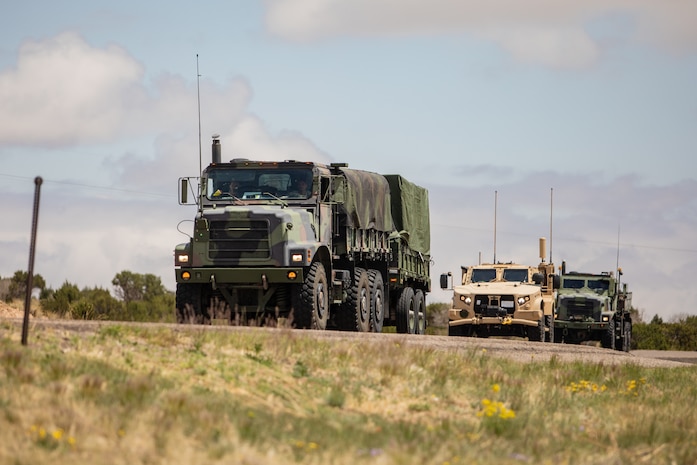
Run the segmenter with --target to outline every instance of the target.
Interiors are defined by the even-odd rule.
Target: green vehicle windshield
[[[312,171],[308,169],[297,168],[291,169],[265,168],[244,169],[222,167],[208,170],[205,194],[209,200],[230,199],[271,199],[275,198],[292,199],[305,199],[311,196],[312,182]]]

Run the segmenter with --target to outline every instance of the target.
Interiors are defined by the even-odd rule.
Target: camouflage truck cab
[[[557,298],[557,317],[555,321],[555,342],[579,343],[590,341],[599,341],[603,347],[625,351],[630,351],[632,326],[631,313],[631,293],[627,291],[626,283],[620,290],[620,283],[611,271],[598,274],[571,272],[567,273],[563,263],[562,268],[561,284]]]
[[[236,159],[226,163],[220,162],[220,144],[216,137],[213,144],[213,161],[201,174],[195,193],[195,182],[187,178],[180,179],[180,203],[187,204],[189,194],[193,192],[198,209],[189,241],[175,247],[175,275],[177,282],[177,320],[182,323],[265,324],[283,317],[299,328],[381,331],[384,324],[396,324],[400,332],[424,333],[425,329],[425,294],[430,291],[430,235],[428,229],[428,192],[396,175],[385,175],[350,169],[344,164],[327,165],[296,161],[270,162]]]
[[[513,336],[526,337],[532,341],[554,341],[554,328],[555,284],[558,284],[558,278],[554,273],[554,265],[543,262],[536,267],[510,263],[483,264],[462,268],[461,284],[453,286],[453,295],[452,304],[449,310],[449,336]],[[447,288],[448,275],[441,275],[441,288]],[[541,240],[541,251],[545,248]]]

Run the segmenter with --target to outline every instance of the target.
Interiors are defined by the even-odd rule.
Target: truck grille
[[[597,308],[598,307],[597,302],[589,299],[565,299],[565,305],[570,319],[578,319],[593,318]]]
[[[269,223],[265,220],[246,220],[212,221],[210,225],[209,259],[214,260],[264,259],[270,258],[271,252],[271,246],[269,238]]]

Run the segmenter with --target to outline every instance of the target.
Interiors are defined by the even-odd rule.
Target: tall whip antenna
[[[201,129],[201,121],[200,98],[200,79],[201,75],[199,73],[199,65],[198,54],[196,54],[196,60],[197,82],[197,93],[198,115],[198,125],[199,147],[199,176],[202,171],[202,152]]]
[[[553,246],[552,248],[553,242],[552,236],[553,232],[553,188],[550,188],[550,230],[549,253],[549,263],[553,263],[552,254]]]
[[[494,230],[494,239],[493,258],[493,262],[495,265],[496,261],[496,245],[497,223],[497,203],[498,193],[499,192],[495,191],[495,199]]]
[[[619,266],[620,246],[620,224],[618,223],[617,243],[617,251],[616,266],[616,270],[619,270]]]

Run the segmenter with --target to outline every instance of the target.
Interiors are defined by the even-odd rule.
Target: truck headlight
[[[519,297],[517,300],[518,304],[522,306],[523,305],[525,304],[526,300],[524,297]]]
[[[464,302],[464,303],[468,305],[472,303],[472,300],[470,296],[466,296],[462,295],[460,296],[460,300]]]
[[[295,253],[291,254],[291,262],[296,263],[302,263],[303,261],[303,254],[301,253]]]
[[[189,254],[187,253],[177,253],[175,256],[175,266],[180,266],[184,264],[188,264],[189,262]]]

